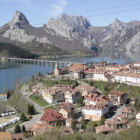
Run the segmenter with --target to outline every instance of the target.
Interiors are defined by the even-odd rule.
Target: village
[[[30,98],[37,97],[36,99],[41,97],[43,101],[47,102],[48,104],[44,111],[42,111],[34,124],[30,125],[30,127],[25,125],[26,131],[29,131],[31,136],[35,136],[40,135],[51,129],[56,128],[60,128],[59,131],[61,131],[63,135],[74,134],[77,130],[81,133],[85,133],[88,129],[92,129],[94,133],[99,134],[107,135],[114,134],[118,133],[122,131],[126,131],[132,127],[130,126],[135,124],[140,126],[140,110],[136,108],[138,101],[138,97],[134,97],[129,95],[125,92],[116,90],[123,84],[129,86],[140,87],[140,62],[138,62],[131,64],[120,65],[108,63],[104,61],[98,63],[91,63],[90,65],[80,64],[73,64],[66,68],[59,69],[58,65],[56,62],[54,73],[46,73],[36,84],[31,87],[31,91],[29,91],[28,84],[24,84],[25,91],[20,93],[26,98]],[[105,95],[98,86],[93,86],[92,82],[101,81],[109,83],[115,83],[116,87],[110,91],[108,90]],[[9,129],[9,131],[5,132],[0,132],[0,139],[5,136],[9,136],[10,139],[15,140],[19,138],[24,140],[24,135],[21,133],[13,134],[13,129]],[[74,84],[62,84],[56,83],[51,86],[47,86],[42,83],[44,79],[55,81],[55,80],[59,81],[63,80],[64,81],[74,80]],[[34,115],[33,118],[27,123],[29,123],[34,119]],[[86,81],[90,81],[89,85]],[[0,124],[1,128],[4,127]]]

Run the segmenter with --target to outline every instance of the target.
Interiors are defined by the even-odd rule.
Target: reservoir
[[[9,62],[1,62],[0,60],[0,94],[3,90],[5,86],[6,89],[12,89],[16,78],[21,79],[22,79],[23,82],[25,82],[29,80],[31,76],[38,72],[40,72],[44,74],[49,72],[50,73],[54,71],[54,65],[50,65],[48,66],[44,65],[40,65],[27,63]],[[101,53],[97,56],[75,56],[63,57],[55,59],[50,59],[56,61],[75,62],[85,63],[93,61],[95,62],[99,62],[102,60],[113,63],[122,64],[135,62],[140,61],[140,57],[139,53],[129,52],[123,53],[125,52],[111,51],[106,51]],[[63,65],[59,65],[60,69],[62,66]]]

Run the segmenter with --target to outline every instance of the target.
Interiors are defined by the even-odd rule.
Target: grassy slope
[[[43,107],[49,105],[49,103],[45,101],[42,97],[38,96],[30,96],[29,98],[35,102],[40,106]]]

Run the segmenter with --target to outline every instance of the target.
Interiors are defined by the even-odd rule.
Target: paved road
[[[32,127],[35,123],[36,125],[37,121],[39,121],[43,114],[44,113],[43,108],[44,107],[41,107],[30,99],[27,95],[26,97],[25,94],[28,94],[28,91],[27,90],[29,89],[28,85],[23,85],[20,91],[20,92],[23,96],[23,98],[24,98],[32,104],[33,104],[38,113],[39,114],[34,115],[32,119],[29,121],[25,122],[19,125],[22,126],[23,125],[27,128]],[[9,130],[12,132],[14,132],[14,127],[6,130],[10,131]],[[49,104],[48,106],[50,106]]]
[[[43,112],[43,108],[41,107],[33,101],[28,97],[28,93],[30,94],[28,90],[29,90],[29,88],[27,84],[26,85],[24,84],[21,89],[20,92],[23,96],[23,98],[24,98],[29,102],[34,105],[34,106],[38,113],[42,113]],[[26,94],[27,96],[25,96]]]
[[[37,123],[37,121],[39,121],[43,114],[43,112],[41,113],[33,116],[33,118],[29,121],[27,121],[19,125],[22,127],[23,124],[26,128],[26,129],[33,126],[33,125]],[[6,130],[8,131],[11,130],[9,131],[14,132],[14,127]]]
[[[121,82],[114,90],[114,91],[120,87],[121,86]]]

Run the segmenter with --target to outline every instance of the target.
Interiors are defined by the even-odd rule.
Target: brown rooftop
[[[110,95],[121,96],[125,94],[126,93],[119,91],[112,91],[109,93]]]
[[[103,125],[102,125],[95,128],[101,132],[108,132],[113,130],[113,129],[107,126]]]

